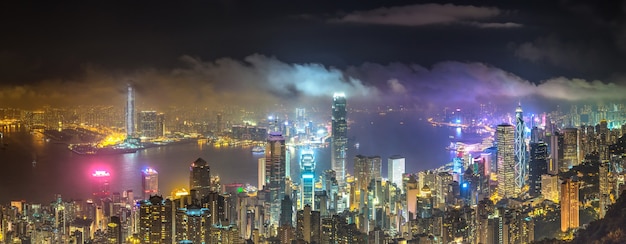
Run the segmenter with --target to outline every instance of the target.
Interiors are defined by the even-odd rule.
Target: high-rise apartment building
[[[165,200],[160,196],[151,196],[150,199],[139,202],[139,235],[143,243],[157,244],[160,243],[172,243],[173,225],[173,205],[171,200]]]
[[[271,132],[268,138],[265,151],[266,167],[266,176],[268,179],[267,185],[269,189],[270,215],[270,223],[277,227],[279,223],[279,217],[281,209],[281,200],[284,198],[286,185],[285,181],[286,179],[286,150],[285,139],[280,132]]]
[[[515,137],[514,139],[515,128],[513,125],[505,124],[497,125],[496,137],[497,147],[497,172],[498,186],[497,190],[499,197],[506,198],[511,198],[516,197],[520,190],[516,187],[515,176],[515,153],[514,149]]]
[[[158,192],[158,172],[155,170],[151,168],[147,168],[143,170],[142,169],[141,175],[142,173],[142,189],[143,199],[148,199],[152,195],[156,195]]]
[[[339,186],[343,186],[345,183],[345,170],[347,147],[347,119],[346,98],[344,93],[337,93],[333,95],[332,114],[332,130],[331,153],[332,153],[331,164],[332,170],[336,171],[336,179]]]
[[[176,243],[209,243],[210,239],[210,213],[208,208],[204,208],[194,205],[190,205],[185,207],[176,209],[175,217],[175,238]]]
[[[190,167],[190,190],[195,190],[197,193],[197,198],[202,199],[210,193],[211,189],[211,180],[210,167],[208,163],[204,159],[199,158],[193,162]]]
[[[401,156],[397,155],[395,155],[388,158],[388,181],[389,181],[397,186],[403,193],[405,190],[403,186],[403,176],[405,172],[405,158]]]
[[[301,239],[305,241],[305,243],[321,243],[321,217],[319,211],[313,211],[309,205],[307,205],[301,210],[297,211],[296,234],[297,239]]]

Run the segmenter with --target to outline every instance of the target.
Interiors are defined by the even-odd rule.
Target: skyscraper
[[[285,193],[285,187],[286,153],[285,140],[280,132],[271,132],[268,138],[265,151],[266,167],[266,177],[269,181],[267,183],[269,189],[270,199],[269,197],[270,207],[270,223],[278,227],[281,207],[281,201],[284,197]]]
[[[193,162],[190,167],[190,190],[196,190],[198,195],[198,199],[202,199],[210,193],[211,189],[211,181],[210,168],[208,163],[202,158],[199,158]]]
[[[497,187],[498,195],[503,198],[509,198],[516,197],[517,190],[515,179],[515,155],[514,146],[515,140],[514,136],[515,130],[514,126],[507,124],[502,124],[497,126],[496,136],[497,148],[497,173],[498,185]]]
[[[173,218],[173,208],[171,200],[165,200],[160,196],[151,196],[148,200],[144,200],[139,203],[139,234],[144,243],[172,243]]]
[[[401,156],[397,155],[395,155],[388,158],[388,177],[387,177],[390,182],[393,183],[403,192],[405,191],[403,187],[403,175],[405,172],[405,158]]]
[[[541,188],[542,180],[541,176],[548,173],[548,161],[547,163],[548,155],[547,144],[543,142],[537,143],[530,143],[529,173],[529,195],[532,197],[538,197],[541,193]]]
[[[336,171],[336,178],[339,186],[343,186],[345,183],[345,164],[347,149],[347,111],[346,106],[347,104],[345,94],[341,93],[335,93],[333,97],[332,112],[332,138],[331,149],[332,153],[331,164],[332,170]]]
[[[135,134],[135,121],[134,100],[134,91],[131,85],[129,84],[127,88],[127,93],[126,114],[125,119],[126,129],[127,135],[129,138],[134,136]]]
[[[159,128],[158,117],[156,111],[142,111],[139,113],[138,126],[138,130],[142,137],[151,138],[155,138],[160,136],[162,128]]]
[[[93,195],[96,199],[100,199],[109,197],[110,195],[110,176],[109,172],[101,170],[97,170],[99,171],[96,171],[92,174],[93,178]]]
[[[560,201],[561,207],[561,229],[564,233],[569,229],[575,228],[579,228],[579,186],[577,181],[570,179],[565,179],[561,185]]]
[[[142,177],[143,199],[148,199],[152,195],[156,195],[158,192],[158,172],[155,170],[151,168],[147,168],[143,170],[142,171]]]
[[[315,186],[315,163],[314,152],[309,149],[303,149],[301,153],[300,167],[301,173],[301,191],[300,208],[306,205],[314,206]]]
[[[524,186],[527,176],[527,167],[526,148],[525,135],[525,129],[523,117],[523,111],[520,104],[516,110],[516,120],[514,140],[515,144],[514,148],[515,152],[515,181],[516,193],[519,193]]]
[[[563,138],[563,157],[561,161],[560,168],[561,171],[567,171],[572,167],[580,164],[581,158],[580,160],[579,149],[580,141],[578,129],[576,128],[566,128],[562,130]]]
[[[356,184],[356,190],[363,190],[367,191],[369,185],[371,180],[381,178],[381,158],[378,156],[372,156],[368,157],[361,155],[356,155],[354,161],[354,172]]]
[[[259,158],[258,161],[258,184],[257,188],[260,190],[264,189],[263,188],[263,186],[265,186],[267,182],[266,181],[266,159],[264,158]]]

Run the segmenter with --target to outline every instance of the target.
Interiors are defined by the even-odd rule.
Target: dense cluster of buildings
[[[265,140],[264,157],[258,160],[258,183],[256,187],[246,187],[240,184],[221,184],[219,177],[211,175],[210,163],[200,158],[190,164],[189,189],[179,189],[167,194],[158,188],[158,173],[153,168],[141,171],[142,189],[141,194],[111,192],[109,172],[97,171],[93,173],[93,195],[88,201],[67,201],[58,196],[51,204],[45,205],[15,201],[0,209],[0,241],[28,243],[334,243],[528,243],[543,237],[570,238],[576,230],[595,218],[602,218],[610,206],[625,188],[625,126],[616,126],[617,121],[624,121],[620,116],[591,125],[595,115],[585,107],[582,113],[563,115],[556,113],[527,117],[519,106],[510,122],[494,126],[492,138],[478,147],[455,147],[453,162],[440,168],[413,173],[405,172],[406,158],[396,155],[384,159],[379,156],[355,155],[351,169],[347,169],[348,115],[346,97],[336,93],[333,98],[330,134],[331,169],[316,169],[318,159],[314,149],[297,143],[299,174],[293,176],[288,161],[288,143],[300,135],[310,136],[314,127],[306,118],[304,109],[297,109],[292,126],[273,118],[266,128],[249,124],[232,127],[232,135],[244,139]],[[146,136],[160,136],[163,130],[158,112],[143,111],[137,114],[138,132]],[[447,118],[458,124],[467,118],[459,117],[460,110],[453,110],[454,117]],[[218,113],[216,129],[225,130],[222,117]],[[136,113],[127,108],[126,119],[131,121]],[[386,161],[387,175],[381,173]],[[126,129],[136,127],[129,121]]]

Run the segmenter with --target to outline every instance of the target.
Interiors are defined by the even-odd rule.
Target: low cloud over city
[[[386,64],[366,63],[341,69],[317,63],[286,63],[276,58],[258,54],[253,54],[242,59],[224,58],[207,61],[190,56],[179,57],[180,67],[172,69],[145,68],[127,72],[114,71],[94,66],[85,66],[81,75],[71,79],[45,80],[26,85],[6,86],[0,91],[0,101],[4,104],[34,108],[45,105],[61,106],[84,105],[114,105],[123,102],[126,83],[136,87],[139,104],[161,108],[169,106],[209,106],[228,103],[232,104],[269,105],[279,103],[327,102],[334,92],[345,92],[355,104],[387,104],[426,105],[431,104],[450,105],[485,102],[516,101],[523,99],[543,99],[555,101],[616,101],[625,99],[626,88],[623,84],[564,77],[559,77],[538,81],[530,81],[510,72],[486,63],[449,61],[437,63],[430,67],[413,64],[394,63]]]

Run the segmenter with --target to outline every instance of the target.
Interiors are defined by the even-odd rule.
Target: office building
[[[142,111],[139,113],[137,126],[138,131],[142,138],[147,138],[151,139],[159,137],[163,128],[159,128],[158,115],[156,111]]]
[[[143,170],[142,171],[142,185],[143,199],[149,199],[150,196],[158,194],[158,172],[155,170],[151,168],[147,168]]]
[[[98,199],[102,199],[107,198],[111,195],[110,188],[110,176],[109,172],[101,170],[97,170],[92,174],[93,178],[93,194],[94,198]]]
[[[516,120],[514,138],[515,147],[514,145],[515,157],[515,185],[516,193],[520,193],[526,182],[527,174],[527,161],[526,154],[527,154],[525,138],[525,127],[523,117],[523,112],[521,105],[517,107],[516,111],[515,122]]]
[[[135,136],[135,110],[134,105],[135,107],[135,100],[133,87],[129,84],[127,87],[127,99],[125,113],[125,122],[127,137],[131,138]]]
[[[542,142],[536,143],[530,143],[529,171],[529,175],[528,179],[529,185],[529,195],[532,197],[537,197],[541,195],[541,185],[542,181],[541,176],[547,174],[548,174],[548,149],[547,144]]]
[[[286,185],[286,152],[285,139],[280,132],[271,132],[268,138],[265,151],[266,167],[266,177],[270,178],[267,184],[269,191],[270,213],[270,223],[278,227],[281,207],[281,200],[284,198]]]
[[[202,199],[208,195],[211,190],[211,177],[209,164],[203,158],[199,158],[193,162],[190,167],[190,191],[196,191],[197,195],[197,199]]]
[[[262,190],[264,186],[268,183],[269,180],[266,176],[266,167],[265,163],[266,159],[263,157],[258,159],[258,182],[257,189]]]
[[[300,194],[301,198],[299,207],[300,209],[306,205],[314,207],[315,187],[315,164],[314,151],[307,149],[303,149],[301,152],[300,167],[301,177],[301,190]]]
[[[380,156],[369,156],[357,155],[354,159],[354,171],[356,186],[356,190],[367,191],[368,187],[370,184],[371,180],[381,180],[381,171],[382,165]]]
[[[337,93],[333,95],[332,114],[332,124],[331,159],[331,167],[336,173],[336,179],[339,186],[343,186],[345,183],[345,170],[347,147],[347,111],[346,106],[347,106],[345,94],[341,93]]]
[[[580,226],[579,221],[579,182],[575,180],[571,179],[567,179],[562,182],[561,187],[560,197],[561,217],[561,231],[565,232],[571,229],[575,229]]]
[[[497,126],[496,136],[497,150],[497,169],[498,189],[497,187],[498,196],[502,198],[509,198],[516,197],[520,189],[516,188],[515,177],[515,155],[514,146],[515,138],[514,140],[515,127],[508,124],[502,124]]]
[[[577,128],[567,128],[562,130],[563,138],[563,154],[562,160],[560,165],[560,169],[563,173],[571,168],[571,167],[579,165],[581,161],[581,158],[579,154],[580,143],[579,132]]]
[[[388,181],[394,184],[403,192],[405,191],[404,187],[403,186],[403,176],[405,172],[405,158],[401,156],[397,155],[395,155],[388,158]]]

